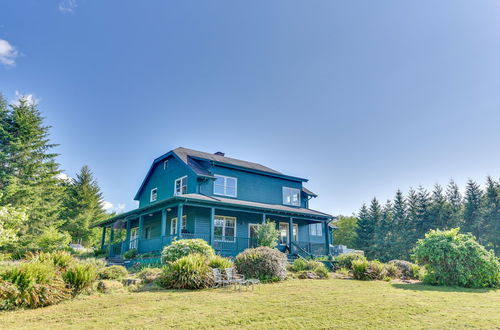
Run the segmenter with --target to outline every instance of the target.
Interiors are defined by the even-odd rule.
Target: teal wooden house
[[[155,159],[135,196],[140,205],[137,209],[117,215],[98,224],[102,229],[102,249],[109,248],[111,257],[119,255],[130,249],[137,249],[139,253],[159,252],[174,240],[198,238],[206,240],[219,255],[234,256],[245,249],[256,245],[255,231],[261,223],[267,220],[275,222],[280,234],[278,248],[287,254],[307,256],[330,255],[332,250],[330,221],[334,218],[331,215],[310,209],[308,200],[318,196],[303,186],[307,179],[286,175],[262,165],[227,157],[221,152],[213,154],[182,148],[177,148]]]

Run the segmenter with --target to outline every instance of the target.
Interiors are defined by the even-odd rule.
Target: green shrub
[[[71,267],[65,271],[62,275],[64,281],[67,285],[73,292],[74,295],[81,292],[85,289],[88,289],[92,285],[96,278],[96,270],[93,265],[89,264],[76,264]]]
[[[114,280],[100,280],[97,285],[97,290],[103,293],[110,293],[114,291],[120,291],[123,289],[123,285],[121,282]]]
[[[352,262],[355,260],[366,260],[366,259],[363,255],[355,253],[346,253],[335,257],[336,265],[337,268],[345,268],[350,270],[354,269],[352,267]]]
[[[56,267],[61,270],[65,270],[66,269],[75,263],[75,259],[70,253],[66,251],[58,250],[59,251],[47,252],[34,252],[36,253],[28,252],[26,255],[26,260],[32,262],[50,263]]]
[[[310,270],[309,266],[308,268],[308,261],[302,258],[297,258],[297,260],[296,258],[290,267],[289,267],[291,271],[298,272],[304,271],[306,270]]]
[[[101,270],[101,269],[106,267],[106,263],[105,259],[99,258],[86,258],[84,259],[80,259],[79,258],[78,263],[85,265],[89,265],[93,266],[96,270],[97,271]]]
[[[115,280],[121,279],[129,274],[126,268],[122,266],[118,265],[114,265],[112,266],[106,267],[102,269],[98,272],[98,275],[99,279],[106,280],[104,279]]]
[[[328,278],[329,274],[328,269],[324,264],[318,261],[314,260],[306,260],[301,258],[297,258],[289,268],[291,271],[299,273],[300,272],[311,271],[315,273],[319,278]]]
[[[159,279],[162,269],[160,268],[153,268],[147,267],[138,272],[137,276],[141,279],[143,283],[147,284],[152,283]]]
[[[212,286],[213,280],[212,270],[208,265],[208,261],[206,255],[194,254],[190,254],[190,255],[182,257],[169,264],[164,267],[162,272],[159,277],[157,283],[164,288],[181,289],[200,289]]]
[[[368,260],[364,259],[353,259],[351,263],[353,278],[357,280],[368,280],[367,274],[367,270],[370,263]]]
[[[123,254],[123,258],[126,259],[133,259],[137,257],[138,256],[138,252],[137,249],[130,249]]]
[[[400,271],[402,276],[405,278],[415,279],[418,278],[419,268],[421,268],[417,265],[408,261],[402,260],[392,260],[388,262],[388,264],[392,264],[396,266]]]
[[[55,267],[49,263],[31,262],[18,265],[4,271],[0,275],[0,296],[1,300],[0,305],[2,309],[11,309],[20,307],[33,308],[41,307],[55,304],[70,297],[69,291],[56,271]]]
[[[336,270],[336,273],[340,274],[344,276],[349,276],[350,274],[350,270],[346,268],[340,268]]]
[[[102,258],[108,256],[109,252],[107,249],[97,249],[96,251],[95,249],[93,253],[94,257],[98,258]]]
[[[50,227],[46,229],[38,236],[36,238],[33,245],[37,248],[41,249],[42,251],[49,252],[68,247],[71,240],[71,236],[67,232],[61,231],[54,227]]]
[[[459,234],[459,227],[448,231],[432,230],[426,234],[424,239],[419,240],[414,251],[414,257],[418,264],[425,266],[427,273],[422,280],[429,284],[469,287],[495,287],[500,285],[500,264],[497,258],[492,251],[488,251],[482,246],[476,242],[474,237],[470,234]]]
[[[386,275],[385,271],[384,264],[377,260],[373,260],[375,261],[370,261],[366,271],[366,275],[369,280],[383,280]]]
[[[401,270],[393,263],[386,263],[388,264],[384,264],[385,275],[390,278],[392,279],[396,278],[400,278],[402,274]]]
[[[218,255],[214,255],[213,257],[209,258],[209,264],[208,262],[209,267],[214,268],[222,269],[229,268],[233,267],[233,262],[228,259]]]
[[[266,222],[258,226],[255,233],[256,235],[256,240],[257,246],[265,246],[271,248],[273,248],[278,244],[279,232],[276,227],[276,223],[267,219]]]
[[[320,278],[327,278],[329,277],[329,273],[328,269],[324,264],[320,263],[313,269],[313,272]]]
[[[247,249],[236,256],[235,264],[238,272],[249,278],[256,278],[264,282],[284,280],[287,276],[286,265],[287,267],[287,258],[285,254],[275,249],[272,249],[268,247],[257,247],[259,248]]]
[[[165,247],[162,252],[162,262],[165,263],[173,262],[185,256],[192,254],[199,254],[211,257],[215,255],[214,249],[204,240],[200,239],[185,239],[172,242],[170,245]]]

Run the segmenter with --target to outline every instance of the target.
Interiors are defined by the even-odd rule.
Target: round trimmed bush
[[[122,266],[118,265],[114,265],[112,266],[106,267],[100,270],[98,274],[99,279],[106,280],[116,280],[121,279],[129,274],[126,268]]]
[[[268,282],[284,280],[287,276],[286,265],[287,267],[287,258],[285,254],[275,249],[267,247],[259,247],[247,249],[236,256],[235,265],[239,273],[243,274],[247,278],[256,278],[264,282]]]
[[[423,278],[424,283],[436,285],[442,285],[468,287],[495,287],[500,285],[500,264],[498,259],[492,251],[488,251],[476,241],[474,237],[470,234],[459,234],[459,227],[448,231],[432,230],[426,234],[424,239],[419,240],[414,250],[414,257],[418,264],[424,265],[427,272]]]
[[[191,255],[184,256],[165,266],[157,281],[158,285],[165,288],[178,289],[191,289],[189,290],[206,288],[212,286],[213,282],[212,270],[208,265],[208,261],[206,255],[194,254],[189,254]]]
[[[204,255],[207,257],[212,257],[216,254],[214,250],[205,240],[199,239],[182,239],[184,240],[173,241],[170,245],[165,247],[162,252],[161,257],[163,263],[168,263],[173,262],[185,256],[192,254],[199,254]]]

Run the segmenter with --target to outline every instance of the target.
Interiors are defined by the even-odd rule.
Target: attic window
[[[175,195],[179,195],[186,194],[187,192],[187,176],[185,176],[175,180],[174,189],[174,193]]]
[[[165,160],[163,163],[163,168],[165,171],[168,167],[168,160]]]
[[[150,197],[150,202],[153,202],[157,200],[157,194],[158,190],[157,188],[153,188],[152,190],[151,188]]]

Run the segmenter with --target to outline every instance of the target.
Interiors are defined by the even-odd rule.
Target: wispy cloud
[[[39,103],[39,99],[35,98],[36,97],[32,94],[25,94],[20,92],[16,90],[15,93],[15,98],[10,102],[11,104],[20,105],[19,100],[23,99],[24,100],[30,105],[35,105]]]
[[[103,201],[102,204],[103,209],[107,211],[113,212],[113,211],[117,213],[122,213],[125,209],[126,205],[121,203],[118,203],[116,206],[112,203],[108,201]]]
[[[78,5],[77,2],[77,0],[62,0],[59,2],[58,9],[59,11],[63,13],[74,13],[74,12]]]
[[[62,181],[71,182],[73,179],[66,174],[61,172],[62,173],[57,174],[56,177],[58,179]]]
[[[6,66],[14,66],[15,64],[15,59],[18,55],[18,51],[7,41],[2,39],[0,39],[0,63],[4,64]]]

